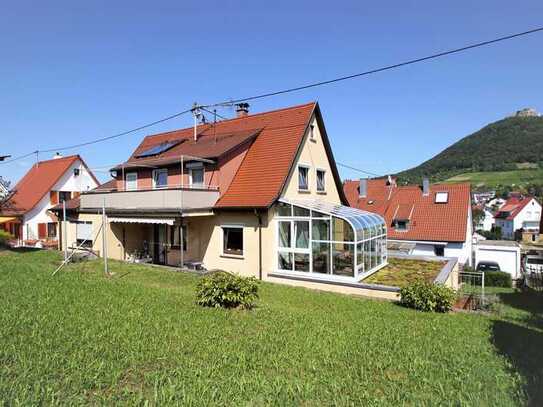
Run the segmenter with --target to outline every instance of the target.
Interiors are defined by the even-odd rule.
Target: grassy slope
[[[194,305],[194,288],[198,277],[146,267],[111,262],[115,277],[107,280],[100,272],[100,262],[72,265],[53,278],[50,274],[60,259],[56,252],[0,255],[0,399],[7,404],[68,404],[124,402],[134,404],[147,400],[159,403],[182,403],[186,405],[295,404],[436,404],[503,405],[522,404],[524,389],[532,398],[541,396],[542,378],[542,356],[540,350],[543,337],[540,302],[531,309],[522,309],[524,305],[508,306],[505,320],[465,314],[426,314],[404,309],[394,304],[263,283],[258,309],[248,312],[204,309]]]
[[[513,185],[520,186],[532,183],[540,183],[543,179],[543,169],[525,169],[521,170],[505,171],[483,172],[470,172],[457,175],[446,180],[445,182],[451,183],[460,182],[469,182],[474,186],[482,186],[493,187],[507,185]]]

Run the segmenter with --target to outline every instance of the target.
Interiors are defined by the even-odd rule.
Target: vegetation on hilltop
[[[423,176],[429,176],[432,181],[442,181],[463,173],[474,172],[505,171],[517,170],[519,162],[525,166],[534,167],[526,163],[543,163],[543,117],[509,117],[488,125],[476,132],[458,141],[434,157],[418,166],[397,174],[401,182],[419,183]]]

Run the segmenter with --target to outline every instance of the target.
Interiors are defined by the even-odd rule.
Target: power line
[[[86,142],[63,147],[53,148],[42,150],[37,150],[14,158],[6,161],[0,162],[0,164],[5,164],[13,162],[30,156],[35,154],[42,153],[57,152],[81,147],[110,140],[116,138],[136,132],[172,119],[188,113],[192,111],[192,108],[174,114],[152,122],[123,132],[108,136],[96,139]]]
[[[543,31],[543,27],[539,27],[534,29],[490,40],[477,43],[415,59],[410,60],[398,63],[355,74],[340,77],[329,80],[312,83],[300,86],[262,94],[234,100],[230,100],[208,105],[198,105],[191,108],[130,130],[105,137],[100,138],[86,142],[67,146],[42,150],[37,150],[9,160],[0,162],[0,164],[7,164],[27,157],[34,154],[62,151],[81,147],[117,138],[155,125],[175,118],[199,108],[213,114],[217,112],[211,112],[205,108],[211,107],[228,106],[242,102],[259,99],[302,90],[334,83],[385,71],[449,55],[511,39]]]
[[[367,175],[369,175],[377,177],[382,177],[385,175],[378,174],[368,171],[357,168],[346,164],[341,163],[336,161],[336,164],[339,166],[363,173]]]
[[[323,81],[308,84],[300,86],[261,94],[233,100],[229,100],[204,106],[205,107],[210,107],[230,105],[243,102],[284,94],[343,81],[373,74],[402,67],[445,56],[462,52],[468,50],[489,45],[538,32],[543,31],[543,26],[530,30],[505,36],[490,40],[467,45],[462,47],[433,54],[428,56],[409,60],[391,65],[386,66],[354,74]]]

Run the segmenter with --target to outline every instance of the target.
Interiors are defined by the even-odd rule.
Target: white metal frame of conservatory
[[[317,200],[291,200],[282,198],[276,205],[274,218],[276,235],[275,244],[275,273],[280,274],[302,276],[329,281],[348,282],[357,282],[376,272],[387,265],[387,248],[386,225],[384,218],[376,214],[345,206]]]

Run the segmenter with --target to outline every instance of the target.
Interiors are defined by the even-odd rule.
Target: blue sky
[[[329,79],[536,27],[543,24],[543,1],[526,1],[521,4],[508,1],[482,0],[447,2],[426,1],[378,2],[281,2],[178,2],[100,1],[84,2],[13,2],[3,4],[0,19],[0,152],[16,156],[35,150],[77,143],[123,131],[191,107],[192,102],[209,103]],[[543,110],[543,33],[464,53],[337,84],[256,101],[250,106],[253,112],[319,100],[336,160],[383,175],[417,165],[460,138],[525,106]],[[80,153],[92,168],[108,166],[125,160],[144,135],[189,126],[192,118],[188,115],[113,141],[63,153]],[[0,174],[15,183],[34,162],[31,158],[0,166]],[[339,168],[344,178],[357,178],[359,173]],[[231,117],[235,112],[225,108],[218,113]],[[96,173],[103,180],[107,180],[107,172]]]

